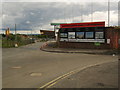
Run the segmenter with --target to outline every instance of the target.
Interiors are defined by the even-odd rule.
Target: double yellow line
[[[38,87],[40,88],[36,90],[39,90],[43,88],[49,88],[54,85],[59,81],[73,74],[79,70],[75,70],[73,71],[72,71],[61,76],[60,76],[57,78],[51,81],[40,87]]]
[[[87,68],[89,68],[97,65],[104,64],[102,63],[98,63],[96,64],[91,65],[87,66],[86,66],[80,69],[74,70],[61,76],[60,76],[57,78],[49,82],[42,86],[37,89],[38,90],[43,89],[41,90],[48,88],[49,88],[54,85],[61,80],[71,75],[83,70]],[[114,62],[114,61],[113,60],[113,62]],[[105,63],[105,62],[104,61],[104,63]]]

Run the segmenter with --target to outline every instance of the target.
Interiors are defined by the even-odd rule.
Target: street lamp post
[[[110,16],[110,0],[108,0],[108,26],[109,28]]]
[[[16,23],[15,26],[15,47],[18,47],[17,40],[17,34],[16,27]]]

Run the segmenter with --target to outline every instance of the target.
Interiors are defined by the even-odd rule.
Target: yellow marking
[[[51,84],[60,79],[61,79],[66,76],[70,74],[71,73],[75,72],[76,71],[72,71],[68,73],[58,77],[58,78],[55,79],[51,81],[40,87],[41,88],[43,88],[49,85],[50,84]]]
[[[57,83],[59,81],[55,82],[49,85],[47,88],[49,88]]]
[[[54,79],[51,81],[42,86],[37,89],[38,90],[40,90],[42,88],[48,88],[49,86],[49,88],[54,85],[61,80],[73,74],[85,69],[93,66],[99,65],[105,63],[106,63],[108,62],[105,62],[101,63],[100,63],[86,66],[80,69],[76,70],[74,70],[70,72],[58,77],[59,78]],[[111,61],[114,62],[116,61]]]

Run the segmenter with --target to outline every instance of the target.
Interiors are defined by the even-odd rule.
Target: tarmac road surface
[[[62,80],[62,79],[58,81],[58,82],[53,85],[53,83],[50,88],[62,88],[60,87],[65,88],[118,88],[118,63],[117,61],[115,62],[104,63],[99,65],[98,65],[88,68],[85,69],[66,78]],[[117,89],[112,89],[115,90],[119,90]]]
[[[37,43],[17,48],[4,48],[2,51],[2,76],[3,74],[2,81],[2,87],[5,88],[38,88],[49,82],[54,79],[69,72],[73,70],[78,69],[85,67],[86,67],[89,65],[93,65],[95,64],[108,62],[117,61],[118,59],[118,57],[117,56],[103,55],[82,54],[83,53],[79,54],[61,53],[57,53],[45,52],[40,50],[40,46],[44,43],[42,42],[37,42]]]

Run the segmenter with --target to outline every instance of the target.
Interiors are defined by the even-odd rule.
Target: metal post
[[[108,26],[109,28],[110,16],[110,0],[108,0]]]
[[[83,5],[81,5],[81,22],[83,22]]]
[[[16,34],[16,23],[15,25],[15,36]]]
[[[91,22],[93,22],[93,2],[91,2]]]
[[[56,35],[55,28],[55,24],[54,26],[54,38],[56,39],[55,35],[56,37],[55,33]]]
[[[16,27],[16,23],[15,26],[15,47],[18,47],[17,40],[17,34]]]
[[[33,39],[32,36],[32,28],[31,30],[31,44]]]
[[[17,43],[17,38],[16,33],[17,35],[16,28],[16,23],[15,25],[15,43]]]

